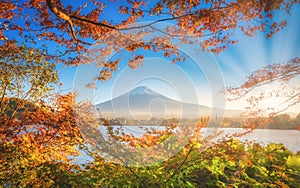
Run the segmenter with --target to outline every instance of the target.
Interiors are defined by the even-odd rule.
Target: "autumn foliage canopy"
[[[160,51],[166,57],[172,58],[174,63],[185,60],[185,57],[179,55],[178,47],[171,42],[176,39],[182,44],[197,44],[202,50],[217,53],[224,51],[228,46],[239,42],[232,34],[239,31],[250,37],[261,31],[269,38],[286,26],[286,20],[274,21],[273,16],[278,10],[290,13],[291,7],[300,1],[268,0],[188,0],[163,0],[158,2],[135,0],[102,2],[94,0],[78,1],[42,0],[1,0],[0,5],[0,157],[0,186],[24,187],[28,186],[47,187],[57,186],[66,187],[78,185],[85,186],[117,186],[128,185],[134,187],[166,187],[178,185],[182,187],[216,186],[223,187],[250,186],[254,184],[261,187],[292,186],[299,185],[299,165],[296,161],[300,158],[281,145],[272,144],[265,148],[257,144],[250,143],[246,146],[233,138],[208,147],[201,140],[201,129],[209,123],[209,117],[200,117],[197,126],[189,140],[178,140],[185,144],[176,154],[165,161],[149,166],[130,167],[119,156],[110,162],[102,156],[108,153],[112,155],[122,152],[119,148],[107,145],[101,148],[103,153],[93,150],[103,143],[103,137],[97,134],[97,127],[99,123],[107,129],[109,138],[128,144],[137,150],[123,153],[130,155],[138,150],[150,148],[164,142],[167,137],[176,136],[177,121],[172,119],[167,122],[165,131],[150,130],[141,139],[124,133],[116,134],[106,119],[95,120],[89,110],[89,104],[73,102],[77,93],[57,93],[59,80],[56,68],[58,64],[74,66],[84,63],[95,63],[102,68],[96,79],[104,81],[112,77],[112,72],[117,70],[120,60],[105,60],[112,52],[124,50],[131,54],[128,64],[132,69],[142,65],[144,57],[140,50],[155,52]],[[230,94],[240,97],[247,94],[255,87],[266,84],[275,80],[288,81],[300,73],[299,58],[294,58],[284,65],[275,64],[254,72],[242,86],[226,88]],[[76,164],[73,159],[84,152],[94,160],[83,165]],[[108,7],[113,7],[121,16],[116,20],[109,20],[104,15],[110,11]],[[299,90],[295,90],[288,101],[291,106],[300,101]],[[168,155],[167,150],[157,150],[157,155]],[[175,148],[174,141],[160,147]],[[132,157],[133,161],[139,157],[151,160],[149,155]],[[252,98],[251,104],[255,104],[261,98]],[[158,25],[166,22],[171,23],[162,28]],[[156,37],[150,34],[154,32],[162,34]],[[149,22],[140,22],[144,19],[153,20]],[[85,138],[89,134],[97,136]],[[86,116],[77,116],[79,112]]]

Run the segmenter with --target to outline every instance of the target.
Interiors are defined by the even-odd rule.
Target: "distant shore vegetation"
[[[163,126],[170,123],[178,123],[181,125],[189,125],[198,123],[199,119],[181,118],[156,118],[154,117],[147,120],[139,119],[133,119],[125,118],[119,117],[121,118],[109,118],[107,119],[110,124],[118,126],[120,125],[129,126]],[[269,117],[269,122],[263,125],[259,125],[255,128],[260,129],[300,129],[300,113],[296,116],[292,118],[290,115],[285,113],[286,114],[279,114],[273,117]],[[237,117],[231,117],[233,118],[228,117],[222,118],[216,116],[211,118],[209,127],[232,128],[245,128],[245,126],[242,119]]]

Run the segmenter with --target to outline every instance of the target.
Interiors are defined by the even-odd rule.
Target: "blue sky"
[[[219,93],[222,86],[237,86],[243,83],[247,75],[254,71],[263,67],[269,64],[286,62],[289,59],[299,56],[300,52],[300,24],[298,24],[300,17],[300,5],[293,7],[291,16],[282,12],[275,15],[274,19],[282,20],[286,19],[288,22],[286,27],[280,32],[276,34],[270,39],[266,39],[263,33],[258,33],[252,38],[245,36],[240,33],[234,33],[234,37],[238,38],[240,43],[228,47],[225,51],[218,55],[210,53],[204,52],[195,59],[193,51],[190,47],[182,47],[182,52],[190,55],[186,62],[181,62],[175,65],[160,54],[149,53],[145,55],[144,65],[134,71],[127,66],[128,60],[123,58],[117,72],[113,74],[113,79],[105,82],[97,82],[97,90],[90,91],[80,88],[82,95],[86,97],[94,103],[103,102],[120,95],[140,85],[145,85],[158,92],[173,99],[191,103],[196,103],[211,106],[216,106],[221,107],[226,105],[226,108],[237,109],[243,109],[246,104],[242,100],[231,103],[223,102],[224,96]],[[66,67],[64,68],[60,65],[58,69],[61,81],[65,85],[60,89],[70,91],[79,87],[87,80],[97,73],[98,69],[90,65],[81,65],[78,67]],[[108,19],[116,20],[121,19],[121,16],[113,12],[117,9],[109,5],[107,9],[109,13],[103,15],[103,19]],[[152,21],[156,19],[155,17],[146,17],[144,21]],[[112,58],[122,57],[119,53],[115,53]],[[124,56],[127,52],[122,52]],[[295,110],[299,111],[299,107]]]

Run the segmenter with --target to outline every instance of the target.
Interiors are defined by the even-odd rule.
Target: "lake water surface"
[[[295,153],[300,151],[300,130],[284,130],[262,129],[257,129],[252,132],[245,135],[241,137],[236,138],[241,141],[250,141],[258,143],[265,146],[270,143],[281,143],[288,149]],[[127,134],[132,134],[135,136],[139,137],[146,133],[145,128],[153,128],[157,130],[162,130],[165,128],[161,126],[144,126],[144,128],[137,126],[123,126],[123,131]],[[203,128],[202,131],[205,136],[211,135],[218,131],[223,131],[222,136],[229,135],[236,133],[241,133],[245,131],[244,129],[240,128],[221,128],[217,129],[209,128]],[[92,159],[84,153],[80,156],[76,157],[75,163],[83,163],[87,162]],[[100,130],[103,136],[107,135],[106,134],[106,129],[102,127]],[[118,126],[114,126],[114,130],[118,128]],[[216,142],[221,137],[215,139]]]
[[[237,138],[238,139],[242,141],[251,141],[259,143],[265,146],[266,145],[270,143],[281,143],[290,150],[294,152],[300,151],[300,131],[298,130],[286,130],[264,129],[257,129],[252,132],[247,134],[244,136]],[[139,137],[146,133],[147,132],[143,129],[146,128],[153,128],[157,130],[162,130],[165,128],[161,126],[144,126],[144,128],[142,128],[138,126],[123,126],[123,129],[126,134],[132,134],[135,136]],[[240,128],[203,128],[202,131],[206,136],[209,135],[214,134],[214,132],[219,131],[223,131],[223,136],[232,134],[237,133],[241,133],[245,131],[244,129]],[[100,129],[102,133],[103,134],[107,134],[106,133],[105,129]],[[117,129],[118,126],[113,127]]]
[[[252,141],[258,143],[259,143],[265,146],[270,143],[282,143],[285,147],[294,152],[296,152],[300,151],[300,131],[296,130],[285,130],[265,129],[257,129],[252,132],[242,137],[238,138],[239,140],[244,141]],[[232,132],[240,132],[244,131],[242,129],[230,128],[225,128],[227,129],[223,129],[225,134],[226,133],[232,134]]]

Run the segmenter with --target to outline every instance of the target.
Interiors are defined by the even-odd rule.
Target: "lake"
[[[244,136],[237,138],[238,140],[243,141],[252,141],[258,143],[265,146],[270,143],[281,143],[290,150],[295,153],[300,151],[300,130],[285,130],[263,129],[257,129],[252,132]],[[212,132],[219,131],[223,131],[223,136],[232,134],[236,133],[240,133],[245,130],[241,128],[220,128],[216,129],[210,128],[203,128],[202,131],[205,135],[210,135],[214,133]],[[138,126],[123,126],[123,129],[126,134],[132,134],[138,137],[142,136],[146,131],[142,129]],[[91,158],[82,152],[82,155],[75,158],[75,163],[84,163],[91,160]],[[159,130],[163,130],[165,128],[161,126],[144,126],[147,128],[154,128]],[[106,134],[106,130],[103,127],[100,130],[103,136]],[[114,126],[114,129],[118,128],[120,126]],[[220,139],[220,137],[215,139],[215,140]]]
[[[298,130],[285,130],[265,129],[255,129],[253,132],[239,138],[238,139],[242,141],[251,141],[259,143],[263,145],[266,145],[270,143],[282,143],[286,147],[292,151],[295,152],[300,151],[300,131]],[[202,131],[205,135],[209,135],[216,131],[223,131],[223,136],[232,134],[244,132],[244,129],[240,128],[203,128]],[[138,126],[123,126],[123,129],[126,134],[130,134],[131,133],[135,136],[139,137],[146,133],[147,132]],[[149,128],[153,128],[158,130],[162,130],[165,128],[161,126],[145,126],[143,127]],[[102,134],[106,134],[106,130],[102,128],[100,128]],[[113,128],[117,128],[120,126],[116,126]]]
[[[255,129],[253,132],[239,138],[238,139],[242,141],[251,141],[259,143],[265,146],[270,143],[282,143],[285,147],[294,152],[296,152],[300,151],[300,131],[298,130],[285,130],[265,129]],[[227,128],[223,129],[225,133],[231,134],[234,132],[240,132],[244,131],[242,129],[234,128]]]

